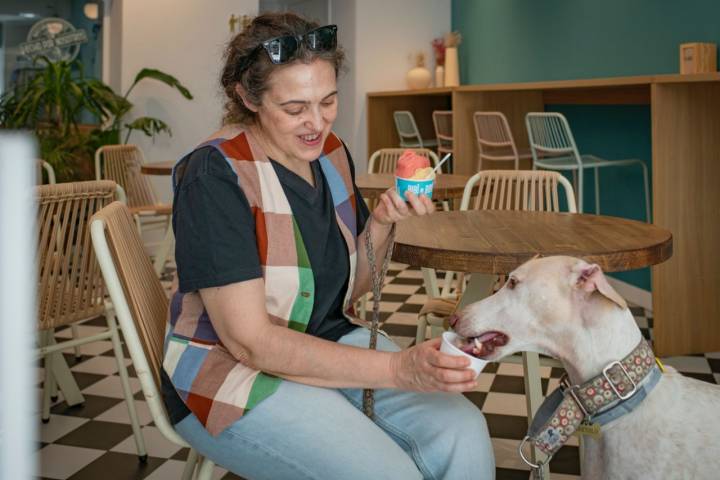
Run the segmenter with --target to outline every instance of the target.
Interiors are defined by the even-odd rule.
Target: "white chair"
[[[498,161],[510,161],[514,162],[514,169],[518,171],[520,159],[528,159],[533,157],[529,149],[521,151],[517,148],[507,119],[502,112],[488,112],[476,111],[473,116],[473,120],[478,150],[478,162],[477,171],[483,170],[483,160]]]
[[[113,346],[122,388],[129,414],[138,454],[142,462],[147,458],[144,442],[140,428],[118,333],[113,305],[104,300],[105,289],[91,244],[89,227],[90,217],[117,197],[124,201],[124,194],[113,181],[90,181],[37,186],[36,191],[38,207],[38,325],[40,344],[37,355],[45,359],[45,379],[43,387],[42,422],[50,421],[50,397],[55,395],[59,385],[69,406],[79,404],[85,401],[60,353],[65,350],[95,341],[110,340]],[[74,339],[57,343],[54,333],[56,328],[94,318],[104,314],[108,327],[106,331],[85,337],[74,335]]]
[[[638,159],[608,160],[591,155],[581,155],[578,150],[567,119],[560,113],[552,112],[531,112],[526,115],[526,123],[533,159],[533,168],[539,168],[562,171],[572,171],[575,185],[578,195],[578,211],[583,212],[583,171],[590,168],[594,169],[595,191],[595,214],[600,214],[599,168],[637,165],[641,167],[643,175],[646,218],[647,223],[651,221],[648,173],[646,164]]]
[[[400,141],[399,146],[407,148],[424,148],[437,146],[437,141],[433,139],[423,139],[418,128],[413,115],[410,111],[402,110],[393,112],[394,121]]]
[[[115,307],[117,318],[155,425],[168,440],[182,447],[190,447],[176,432],[168,419],[159,390],[165,328],[169,305],[165,291],[155,273],[149,258],[144,251],[142,241],[135,226],[129,209],[120,202],[114,202],[94,215],[90,227],[93,245],[111,301]],[[190,448],[182,479],[187,480],[192,478],[199,459],[196,451]],[[215,463],[206,458],[199,462],[196,479],[209,480]]]
[[[172,205],[158,202],[155,193],[147,176],[141,173],[140,168],[145,162],[143,154],[137,145],[129,144],[125,145],[106,145],[99,148],[95,154],[95,170],[97,179],[107,179],[112,180],[122,186],[127,195],[127,204],[134,217],[141,236],[144,229],[157,228],[164,230],[163,240],[157,243],[154,262],[156,274],[161,273],[168,255],[174,243],[171,224]]]
[[[452,123],[453,119],[453,113],[451,110],[443,111],[437,110],[432,112],[433,122],[435,133],[437,140],[437,148],[438,156],[443,157],[446,153],[454,154],[453,149],[453,127]],[[444,167],[446,172],[451,173],[453,172],[453,166],[452,162],[453,158],[451,157]]]

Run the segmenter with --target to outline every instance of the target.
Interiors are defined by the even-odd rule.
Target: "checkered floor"
[[[39,455],[39,476],[48,479],[94,480],[101,478],[112,480],[136,479],[159,480],[180,478],[187,451],[165,440],[153,423],[131,365],[129,371],[149,456],[146,465],[138,462],[110,341],[82,346],[82,358],[76,359],[71,351],[64,354],[86,400],[82,406],[68,407],[60,397],[52,406],[50,423],[42,424],[38,421],[40,432]],[[466,394],[484,413],[489,426],[496,458],[498,479],[529,479],[528,471],[517,455],[516,448],[527,428],[522,366],[510,364],[489,364],[480,376],[479,390]],[[397,264],[391,264],[381,303],[381,317],[386,322],[384,328],[402,347],[414,344],[416,316],[426,298],[420,271]],[[720,384],[720,352],[670,358],[665,361],[687,375],[706,381]],[[574,438],[570,444],[561,449],[552,461],[550,468],[554,479],[580,478],[577,443]],[[555,388],[562,373],[562,369],[544,368],[542,372],[544,393]],[[106,324],[101,317],[80,325],[81,336],[96,333]],[[634,309],[638,323],[647,338],[651,335],[652,319],[644,317],[642,309]],[[240,478],[218,467],[213,479],[235,479]],[[38,399],[41,395],[43,368],[38,368]],[[57,331],[58,339],[70,337],[70,329]]]

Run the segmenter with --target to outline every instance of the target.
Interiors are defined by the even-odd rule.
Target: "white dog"
[[[610,286],[599,267],[575,258],[558,256],[530,260],[514,271],[503,288],[493,295],[469,306],[449,320],[459,335],[475,340],[475,354],[491,361],[521,351],[534,351],[557,358],[564,364],[571,385],[580,385],[600,375],[607,366],[628,356],[641,342],[641,333],[624,301]],[[720,479],[720,387],[683,376],[667,366],[663,375],[652,365],[657,383],[637,398],[645,397],[631,411],[602,425],[599,438],[585,437],[583,443],[583,479]],[[613,366],[615,381],[628,375]],[[644,383],[638,380],[638,390],[648,383],[649,374]],[[687,319],[687,328],[692,328],[692,319]]]

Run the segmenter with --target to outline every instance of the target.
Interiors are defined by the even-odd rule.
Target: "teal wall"
[[[673,73],[679,72],[678,44],[688,42],[709,42],[720,44],[720,0],[452,0],[452,29],[463,34],[459,52],[461,83],[466,84],[520,82]],[[651,131],[649,106],[604,106],[546,105],[546,111],[559,111],[567,116],[580,151],[610,159],[639,158],[651,167]],[[601,210],[604,214],[643,220],[642,176],[639,168],[610,168],[601,172]],[[615,274],[613,276],[650,291],[650,269]],[[592,174],[585,181],[585,211],[594,212],[594,192]]]

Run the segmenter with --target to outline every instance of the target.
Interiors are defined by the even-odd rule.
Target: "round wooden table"
[[[395,186],[395,176],[390,173],[377,173],[375,174],[361,174],[356,176],[356,185],[364,197],[372,199],[378,197],[388,189]],[[462,197],[465,186],[470,177],[465,175],[447,174],[438,174],[435,183],[433,190],[433,197],[442,199]]]
[[[155,162],[141,165],[140,171],[144,174],[151,175],[171,175],[173,168],[176,162],[174,161],[165,161],[161,162]]]
[[[507,274],[537,254],[546,255],[568,255],[582,258],[589,262],[598,264],[606,272],[631,270],[661,263],[672,256],[672,234],[668,230],[649,224],[622,218],[584,214],[495,210],[437,212],[430,216],[412,217],[398,224],[392,260],[415,266],[463,272],[477,272],[495,274]]]

